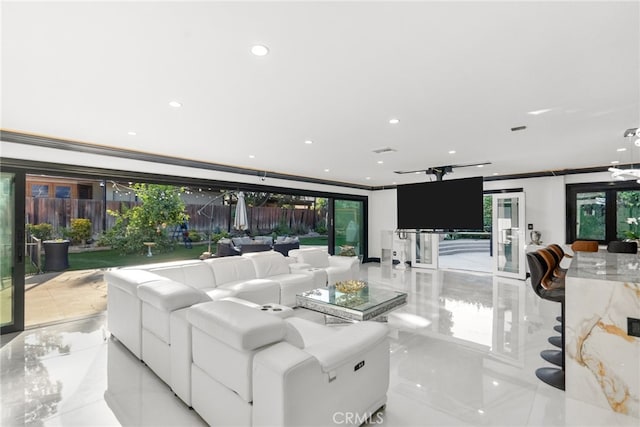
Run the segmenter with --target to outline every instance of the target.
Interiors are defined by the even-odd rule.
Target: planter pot
[[[45,255],[45,260],[44,271],[60,271],[69,267],[68,254],[69,242],[68,240],[60,241],[55,241],[51,240],[49,241],[44,241],[43,244]]]

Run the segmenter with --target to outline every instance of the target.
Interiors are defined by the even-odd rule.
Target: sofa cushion
[[[184,283],[185,279],[183,267],[182,265],[173,265],[171,266],[165,266],[153,268],[149,270],[154,273],[164,277],[180,283]]]
[[[206,293],[209,298],[213,301],[223,299],[229,297],[236,297],[236,292],[232,290],[228,289],[218,288],[203,288],[202,291]]]
[[[238,350],[252,350],[282,340],[285,335],[285,325],[283,320],[278,317],[267,314],[250,307],[229,301],[220,300],[195,305],[190,308],[187,314],[187,318],[192,325],[220,341]]]
[[[219,286],[232,282],[236,282],[242,280],[249,280],[257,278],[253,263],[249,259],[242,257],[224,257],[222,258],[218,258],[208,259],[204,261],[213,271],[216,285]]]
[[[270,251],[272,252],[265,252],[251,253],[242,256],[251,260],[255,268],[257,278],[268,278],[275,275],[288,274],[290,273],[289,265],[284,256],[278,252]]]
[[[253,243],[253,240],[248,236],[245,236],[241,237],[233,237],[232,239],[234,246],[240,246]]]
[[[273,237],[271,236],[256,236],[254,239],[256,243],[260,243],[271,246],[273,245]]]
[[[313,267],[320,268],[324,268],[329,267],[329,257],[328,253],[323,250],[314,248],[304,248],[296,251],[294,256],[297,258],[299,262],[309,264]]]
[[[218,289],[231,291],[233,292],[233,296],[247,300],[257,304],[279,303],[280,299],[281,287],[279,282],[268,279],[251,279],[227,283],[219,287]]]
[[[200,289],[207,288],[211,288],[216,286],[215,277],[210,265],[204,262],[200,262],[193,264],[187,264],[183,267],[184,283],[194,288]]]

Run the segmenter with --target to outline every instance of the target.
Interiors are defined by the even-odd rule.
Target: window
[[[69,186],[56,186],[55,189],[55,197],[58,198],[70,199],[71,197],[71,187]]]
[[[90,185],[84,185],[80,184],[77,186],[78,194],[78,199],[92,199],[93,197],[93,187]]]
[[[31,191],[32,197],[37,198],[45,198],[49,197],[49,186],[45,184],[32,184],[31,189]]]
[[[596,240],[601,243],[628,238],[627,232],[634,230],[635,225],[628,223],[627,218],[635,218],[639,223],[640,211],[640,186],[634,182],[617,182],[615,183],[600,183],[567,185],[567,242],[572,242],[576,240]]]
[[[575,223],[575,227],[576,239],[585,240],[597,240],[601,241],[605,240],[605,227],[606,211],[605,206],[606,196],[606,192],[581,192],[576,194],[576,205],[577,217]]]

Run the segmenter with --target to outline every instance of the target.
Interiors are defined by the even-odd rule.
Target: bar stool
[[[564,287],[557,284],[554,286],[549,280],[555,266],[549,263],[545,260],[545,256],[541,254],[542,250],[526,254],[531,274],[531,284],[534,291],[540,298],[561,303],[561,316],[564,321],[564,308],[565,294]],[[548,367],[544,367],[536,369],[536,376],[545,383],[561,390],[565,390],[564,357],[564,331],[561,332],[560,339],[561,351],[544,350],[540,353],[543,359],[559,366],[561,368]]]
[[[598,241],[576,240],[571,244],[571,248],[573,252],[598,252]]]
[[[638,246],[637,242],[633,241],[610,241],[607,246],[607,251],[610,253],[623,253],[636,254],[638,251]]]
[[[565,258],[572,258],[566,254],[563,248],[558,244],[553,243],[548,245],[546,249],[550,250],[554,254],[556,255],[557,260],[556,275],[559,277],[566,275],[568,268],[563,268],[561,264]],[[560,322],[562,322],[561,315],[555,318]]]
[[[554,272],[555,276],[561,277],[566,274],[567,269],[562,267],[561,263],[565,256],[565,253],[561,246],[557,244],[551,244],[546,247],[547,251],[548,249],[554,257],[556,261],[556,268]]]

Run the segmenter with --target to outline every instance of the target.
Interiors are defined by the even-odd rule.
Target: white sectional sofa
[[[358,414],[359,423],[385,403],[389,372],[389,357],[386,325],[375,322],[365,322],[342,328],[327,327],[292,316],[296,293],[317,287],[317,276],[303,269],[290,272],[295,267],[278,252],[264,252],[238,257],[166,263],[109,270],[105,275],[108,285],[108,323],[111,334],[142,360],[173,390],[176,395],[212,425],[326,425],[332,423],[331,416],[340,411]]]
[[[316,287],[312,273],[291,273],[290,264],[281,253],[270,251],[259,257],[240,256],[153,264],[109,270],[105,273],[108,289],[108,327],[111,334],[117,338],[137,357],[146,362],[157,375],[172,387],[180,398],[190,405],[190,383],[182,381],[189,378],[190,365],[185,365],[184,360],[190,360],[190,353],[181,353],[182,346],[173,346],[175,340],[190,346],[190,334],[185,315],[185,309],[196,303],[227,298],[238,298],[257,305],[274,304],[295,305],[295,294]]]

